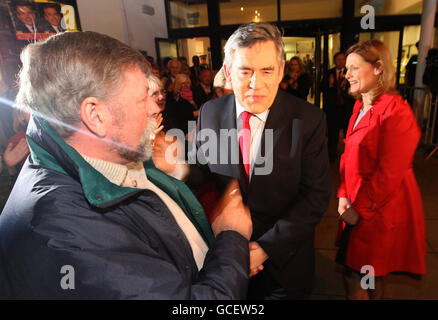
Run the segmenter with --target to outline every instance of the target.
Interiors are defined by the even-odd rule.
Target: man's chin
[[[259,102],[253,103],[255,102],[246,103],[244,106],[244,108],[248,111],[252,113],[258,114],[263,112],[268,109],[272,105],[267,102],[261,101]]]

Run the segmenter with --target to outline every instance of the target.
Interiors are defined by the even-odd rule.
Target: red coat
[[[353,207],[361,216],[360,222],[351,229],[346,258],[346,265],[359,272],[364,265],[374,266],[375,276],[382,276],[393,271],[403,271],[418,274],[425,274],[425,258],[426,250],[424,217],[421,196],[412,167],[413,158],[421,133],[410,107],[399,95],[382,94],[353,130],[354,125],[363,102],[357,101],[350,120],[345,143],[345,151],[341,158],[340,171],[340,185],[337,197],[344,197],[350,200]]]

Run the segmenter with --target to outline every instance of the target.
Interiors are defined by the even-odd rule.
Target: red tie
[[[251,131],[249,121],[253,114],[246,111],[241,113],[242,123],[242,129],[239,135],[239,143],[246,175],[247,181],[246,181],[249,186],[250,158],[251,135]]]

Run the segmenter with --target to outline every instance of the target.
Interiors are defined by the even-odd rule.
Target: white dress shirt
[[[250,175],[249,180],[251,180],[254,164],[255,157],[259,148],[262,135],[268,115],[270,110],[268,109],[261,113],[257,114],[253,113],[253,116],[250,118],[249,123],[251,130],[250,160]],[[236,106],[236,127],[239,134],[242,127],[242,121],[241,112],[247,111],[239,103],[235,98]]]

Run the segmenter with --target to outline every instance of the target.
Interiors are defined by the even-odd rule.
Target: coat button
[[[199,212],[195,212],[194,215],[196,217],[200,217],[200,213]]]
[[[96,197],[98,201],[102,201],[103,199],[103,197],[99,195],[99,196]]]

